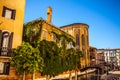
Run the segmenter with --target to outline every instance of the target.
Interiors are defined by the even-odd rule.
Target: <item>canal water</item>
[[[86,74],[78,76],[78,80],[100,80],[100,75],[96,74],[96,72],[91,72],[93,73],[90,73],[86,75]],[[75,80],[74,77],[73,80]]]
[[[86,75],[82,75],[78,76],[78,80],[100,80],[98,76],[95,72],[91,72],[93,73],[90,73]]]
[[[100,80],[100,75],[97,74],[96,71],[95,72],[87,73],[87,76],[86,74],[82,75],[80,75],[78,76],[78,80]],[[55,79],[58,80],[70,80],[68,79]],[[72,79],[73,80],[75,80],[74,76]]]

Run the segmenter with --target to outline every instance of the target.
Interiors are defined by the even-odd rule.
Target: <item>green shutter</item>
[[[6,8],[7,7],[3,6],[2,17],[5,17],[5,12]]]
[[[4,62],[4,70],[3,74],[8,75],[9,75],[10,66],[10,62]]]
[[[1,50],[2,38],[2,30],[0,30],[0,48]]]
[[[16,10],[12,10],[12,14],[11,19],[14,19],[15,21]]]
[[[12,47],[13,36],[13,32],[11,32],[9,39],[9,45],[8,46],[10,50]]]

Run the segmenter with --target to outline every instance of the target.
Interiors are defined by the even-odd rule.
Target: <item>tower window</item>
[[[77,34],[76,35],[76,50],[79,50],[80,46],[80,37],[79,36],[81,35]]]
[[[85,46],[85,37],[86,36],[82,35],[82,46]]]
[[[76,45],[78,45],[79,47],[80,43],[79,34],[77,34],[76,37]]]
[[[16,10],[11,9],[4,6],[3,7],[2,17],[4,17],[10,19],[15,19]]]
[[[82,35],[82,50],[84,54],[86,54],[85,45],[85,37],[86,36]],[[84,58],[86,58],[86,55],[84,55]]]

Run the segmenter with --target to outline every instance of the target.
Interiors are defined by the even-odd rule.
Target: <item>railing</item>
[[[1,49],[0,47],[0,56],[2,56],[11,57],[12,51],[12,49],[6,47],[2,47]]]

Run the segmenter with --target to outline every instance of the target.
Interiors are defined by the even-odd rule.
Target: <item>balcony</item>
[[[12,51],[12,49],[4,47],[3,47],[1,48],[0,49],[0,58],[1,56],[4,57],[11,57]]]

